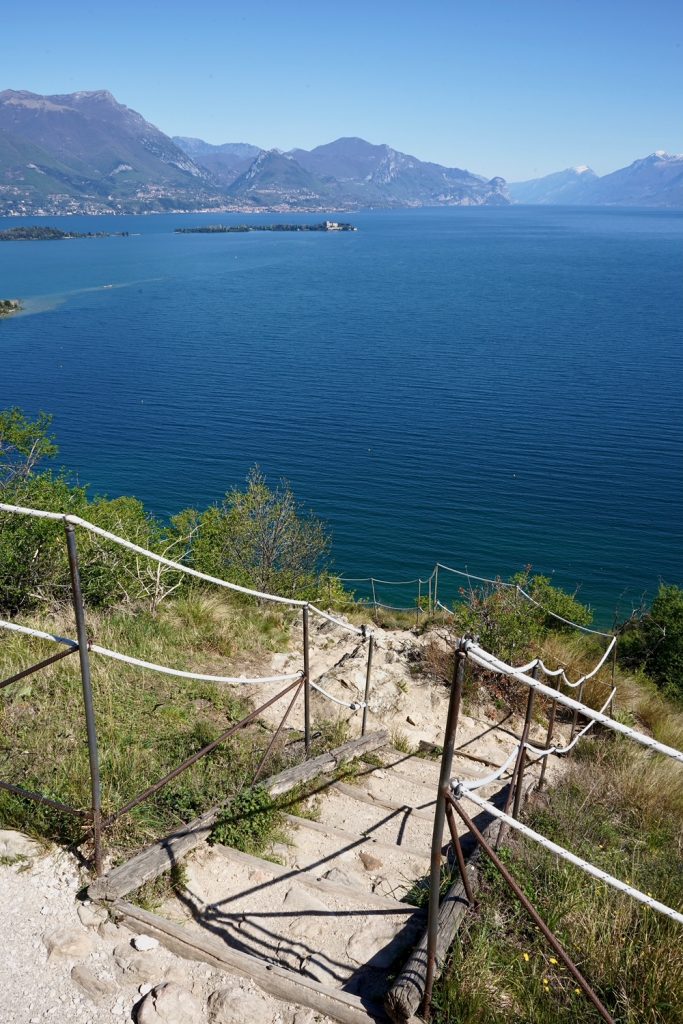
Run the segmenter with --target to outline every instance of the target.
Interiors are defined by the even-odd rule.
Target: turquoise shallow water
[[[321,219],[313,217],[175,216],[124,218],[51,218],[46,222],[86,230],[131,230],[132,238],[0,244],[0,297],[22,297],[29,312],[0,324],[0,402],[54,412],[62,462],[82,481],[110,494],[135,493],[159,514],[216,500],[257,462],[273,477],[287,476],[298,495],[333,527],[336,568],[350,576],[409,578],[429,571],[436,559],[483,574],[508,574],[529,563],[571,589],[578,585],[604,625],[656,588],[660,577],[683,585],[682,434],[683,212],[519,208],[367,212],[353,216],[357,234],[173,235],[172,226],[199,223]],[[381,599],[401,605],[401,592],[378,588]]]

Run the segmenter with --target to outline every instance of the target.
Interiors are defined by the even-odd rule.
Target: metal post
[[[67,548],[71,578],[72,594],[78,640],[82,687],[85,713],[91,783],[91,810],[93,826],[95,871],[98,877],[102,873],[101,818],[101,794],[97,737],[88,648],[88,640],[80,578],[75,530],[72,524],[65,522]]]
[[[308,605],[304,605],[302,609],[303,625],[303,650],[304,672],[304,721],[305,755],[307,759],[310,756],[311,742],[310,701],[310,662],[309,639],[309,610]]]
[[[374,577],[370,579],[372,589],[373,607],[373,615],[376,620],[377,614],[377,605],[375,588],[375,584]]]
[[[558,940],[548,927],[474,823],[456,800],[453,805],[466,826],[503,877],[509,887],[556,953],[600,1015],[609,1024],[616,1024],[608,1012]]]
[[[448,710],[438,790],[435,809],[431,855],[430,894],[428,915],[427,966],[425,985],[424,1006],[425,1016],[429,1018],[432,992],[436,969],[436,955],[441,875],[441,852],[445,819],[445,792],[450,782],[458,719],[462,696],[465,668],[467,658],[462,639],[455,656],[454,671]]]
[[[362,716],[361,736],[365,736],[367,721],[369,696],[370,690],[371,672],[374,647],[374,635],[371,633],[369,640],[367,665],[364,698],[364,704]]]
[[[578,722],[578,717],[579,713],[577,708],[573,714],[570,736],[570,742],[573,740]],[[583,703],[583,696],[585,685],[583,681],[579,687],[577,698],[578,702]]]
[[[454,815],[451,796],[449,793],[446,803],[445,810],[454,848],[463,885],[468,902],[473,906],[474,900],[469,877],[466,870],[466,866],[460,840],[457,829],[457,823]]]
[[[438,597],[437,599],[438,591],[438,571],[439,567],[437,562],[433,573],[434,579],[434,605],[435,613],[438,606]]]
[[[550,748],[552,739],[557,708],[557,701],[553,700],[549,716],[549,721],[545,744],[546,748]],[[547,769],[548,757],[544,757],[542,761],[541,771],[539,779],[539,791],[542,787],[544,782],[545,774]],[[558,674],[556,688],[559,693],[561,686],[562,677]]]
[[[428,581],[428,613],[431,617],[433,607],[432,600],[432,578],[430,577]]]
[[[513,817],[518,817],[522,794],[524,773],[527,757],[526,744],[528,740],[534,705],[535,694],[535,690],[529,690],[525,720],[524,724],[520,749],[521,756],[518,760],[519,762],[514,784],[515,789],[514,794]],[[536,664],[531,671],[532,678],[537,679],[538,667]]]
[[[421,579],[418,579],[418,593],[416,613],[416,630],[419,629],[420,604],[421,600],[421,587],[422,583]]]

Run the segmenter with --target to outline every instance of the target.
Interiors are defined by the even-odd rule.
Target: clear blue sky
[[[194,135],[212,142],[248,141],[264,147],[311,147],[344,135],[357,135],[438,162],[518,181],[584,162],[603,174],[658,149],[683,152],[683,1],[674,0],[489,0],[485,3],[432,0],[294,0],[209,3],[147,0],[104,3],[67,0],[67,4],[39,1],[9,7],[3,14],[3,54],[0,87],[54,93],[105,88],[169,134]]]

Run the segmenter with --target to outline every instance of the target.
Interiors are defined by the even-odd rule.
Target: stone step
[[[386,974],[413,943],[424,924],[424,915],[413,907],[330,880],[316,878],[313,874],[295,871],[218,845],[201,850],[187,863],[188,881],[183,894],[164,908],[166,914],[182,915],[187,929],[217,936],[236,948],[290,968],[327,985],[352,991],[381,991],[385,986]]]
[[[432,816],[427,812],[398,804],[390,807],[367,794],[361,792],[360,787],[336,784],[327,789],[318,804],[310,802],[309,806],[323,824],[328,824],[347,831],[370,835],[382,842],[415,850],[424,850],[427,857],[430,852],[433,823]]]
[[[361,891],[379,894],[401,900],[412,888],[416,880],[428,874],[430,862],[429,851],[401,847],[380,841],[374,837],[344,830],[331,825],[287,815],[288,844],[280,843],[271,850],[289,867],[303,869],[320,877],[330,877],[337,881],[345,881]]]

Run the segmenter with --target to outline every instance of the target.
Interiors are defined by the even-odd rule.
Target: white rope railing
[[[553,754],[560,755],[564,755],[570,752],[579,741],[584,736],[596,725],[595,720],[591,720],[580,730],[569,744],[563,747],[558,746],[554,746],[550,748],[538,748],[527,742],[525,746],[527,750],[538,755],[540,760]],[[616,686],[611,691],[609,696],[599,710],[602,715],[613,700],[616,693]]]
[[[490,654],[468,639],[465,643],[465,650],[468,658],[486,670],[517,679],[529,688],[582,715],[603,725],[613,731],[626,736],[643,746],[683,763],[683,752],[668,746],[625,725],[548,686]]]
[[[97,644],[93,643],[89,645],[89,650],[104,657],[158,673],[186,679],[224,684],[255,685],[294,681],[302,677],[302,670],[289,674],[263,677],[223,676],[185,671],[149,662],[105,648]]]
[[[482,577],[466,571],[459,570],[438,562],[436,567],[468,579],[493,585],[511,589],[515,589],[517,585],[510,583],[498,579],[493,579]]]
[[[367,702],[360,701],[347,702],[336,697],[323,688],[318,683],[312,682],[310,684],[311,688],[315,690],[330,701],[336,704],[355,711],[356,710],[362,709],[368,706]]]
[[[634,899],[638,902],[683,925],[683,914],[611,875],[548,839],[471,791],[466,790],[457,783],[453,787],[454,798],[464,797],[507,825],[562,859],[580,868],[586,873]]]
[[[546,608],[532,597],[521,587],[517,584],[516,588],[518,592],[534,605],[540,609],[546,614],[566,624],[584,632],[605,637],[613,637],[614,634],[603,632],[574,622]]]
[[[303,676],[301,671],[291,674],[262,677],[224,676],[186,671],[150,662],[106,648],[95,643],[90,643],[87,648],[92,652],[101,656],[158,673],[192,680],[226,684],[245,684],[254,685],[293,681]],[[75,648],[79,646],[76,641],[53,634],[0,620],[0,628]]]
[[[366,629],[359,628],[324,611],[311,604],[307,605],[311,611],[322,618],[341,627],[346,630],[362,637],[371,635],[371,631]]]
[[[67,646],[75,648],[79,646],[77,642],[71,639],[62,637],[57,635],[18,624],[0,620],[0,628],[13,632],[34,637],[40,639],[52,641]]]
[[[168,567],[191,576],[224,588],[266,601],[283,604],[294,607],[303,607],[308,603],[304,600],[299,600],[270,594],[239,585],[205,573],[165,557],[107,531],[77,516],[43,511],[0,503],[0,511],[65,522],[75,525],[116,544]]]

